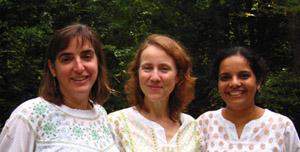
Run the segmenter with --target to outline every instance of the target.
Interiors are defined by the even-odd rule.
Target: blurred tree
[[[115,93],[104,106],[109,112],[123,108],[128,106],[123,89],[124,83],[127,79],[127,66],[133,57],[138,46],[147,35],[151,33],[167,34],[181,42],[187,49],[192,58],[193,64],[193,74],[197,77],[196,98],[186,111],[195,117],[208,110],[219,108],[222,104],[209,75],[211,63],[217,51],[226,47],[234,45],[243,45],[253,48],[266,59],[271,70],[270,79],[284,78],[281,71],[287,68],[287,76],[293,76],[298,82],[295,72],[299,72],[300,61],[299,36],[299,12],[300,4],[299,0],[287,0],[279,1],[269,0],[261,1],[257,0],[245,1],[217,0],[136,0],[46,0],[42,2],[36,1],[0,0],[0,95],[0,108],[3,109],[4,114],[0,116],[0,125],[2,125],[14,108],[25,100],[36,96],[37,91],[42,71],[44,54],[51,36],[55,30],[71,23],[78,22],[87,24],[96,30],[105,45],[104,49],[107,55],[108,67],[112,87]],[[300,101],[293,97],[274,106],[268,102],[264,106],[277,110],[293,118],[297,116],[296,111],[287,112],[279,108],[290,106],[296,106]],[[266,100],[273,100],[272,88],[277,86],[268,84],[269,90],[264,91],[265,96],[259,99]],[[298,90],[295,85],[285,85],[286,90]],[[283,85],[284,81],[280,81],[280,85]],[[299,98],[298,94],[294,95]]]

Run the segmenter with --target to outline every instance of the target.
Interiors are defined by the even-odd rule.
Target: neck
[[[85,110],[92,109],[92,107],[91,103],[90,103],[88,98],[72,98],[65,96],[64,99],[64,104],[69,107],[74,109],[78,109]]]
[[[151,118],[156,118],[156,119],[169,117],[168,112],[169,111],[168,106],[168,101],[149,101],[145,100],[145,103],[144,101],[146,108],[147,106],[147,111],[144,109],[140,109],[141,113],[144,114],[148,114],[146,115],[153,117]]]
[[[242,126],[246,124],[247,123],[252,120],[257,119],[262,116],[262,115],[264,111],[263,109],[254,105],[254,106],[251,107],[247,109],[237,110],[231,109],[227,107],[223,109],[222,114],[224,117],[225,118],[231,121],[235,124],[238,125],[242,125]]]

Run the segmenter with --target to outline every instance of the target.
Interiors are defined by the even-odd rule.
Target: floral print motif
[[[94,105],[94,114],[91,118],[87,118],[74,115],[66,111],[62,108],[58,106],[48,102],[41,98],[35,98],[24,103],[20,106],[19,111],[13,114],[14,116],[21,117],[28,122],[35,133],[36,137],[36,149],[48,149],[44,147],[50,147],[46,144],[55,145],[65,145],[63,144],[69,145],[66,147],[74,147],[86,149],[93,149],[96,151],[103,151],[107,150],[114,149],[118,151],[114,142],[113,137],[106,118],[107,114],[103,107],[99,105]]]
[[[134,152],[197,152],[201,152],[202,150],[201,145],[202,139],[196,131],[196,123],[192,117],[181,113],[181,121],[182,125],[174,136],[170,141],[166,141],[164,129],[158,124],[143,117],[132,107],[114,112],[108,115],[108,119],[112,126],[123,151]]]
[[[254,152],[261,151],[275,152],[276,151],[300,151],[300,143],[295,128],[292,124],[291,120],[284,116],[266,109],[264,114],[261,118],[251,121],[246,124],[240,137],[238,138],[234,124],[223,117],[221,113],[222,109],[215,111],[210,111],[203,114],[196,120],[198,123],[198,129],[204,138],[205,142],[205,147],[208,152],[231,151],[235,152],[240,151]],[[284,140],[285,141],[295,142],[292,144],[285,144]]]
[[[44,133],[47,135],[54,135],[56,131],[56,127],[55,124],[48,122],[42,127],[42,130],[44,130]]]
[[[38,103],[34,105],[33,108],[33,114],[36,115],[43,115],[47,112],[46,109],[46,105],[43,105],[42,103]]]

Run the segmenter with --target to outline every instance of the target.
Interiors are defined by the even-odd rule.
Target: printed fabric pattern
[[[222,115],[221,109],[214,111],[210,111],[203,114],[196,120],[198,123],[198,129],[201,133],[200,134],[205,138],[205,142],[204,146],[208,152],[221,152],[225,151],[230,152],[256,152],[260,151],[267,152],[300,152],[300,144],[298,136],[294,126],[291,120],[285,116],[271,111],[266,108],[263,116],[258,119],[248,122],[245,126],[239,138],[238,137],[235,126],[233,123],[225,119]]]
[[[11,117],[18,117],[28,122],[35,134],[36,146],[35,151],[39,152],[54,151],[76,151],[80,152],[86,151],[90,152],[103,151],[117,151],[113,140],[112,133],[110,129],[106,118],[107,114],[103,107],[99,105],[95,104],[94,107],[96,114],[93,118],[77,117],[65,112],[57,106],[48,102],[41,98],[35,98],[24,103],[20,106],[16,110]]]
[[[196,124],[194,120],[191,116],[185,114],[181,114],[181,119],[182,125],[172,139],[169,141],[166,140],[165,133],[164,129],[158,124],[145,118],[132,107],[125,109],[112,113],[108,115],[108,119],[113,127],[120,146],[120,151],[133,152],[192,152],[196,152],[202,151],[200,142],[203,140],[197,135],[196,129]]]

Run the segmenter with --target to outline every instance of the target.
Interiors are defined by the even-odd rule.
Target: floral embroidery
[[[141,120],[133,110],[132,108],[128,108],[109,114],[108,116],[108,120],[114,128],[114,130],[120,143],[121,147],[125,149],[124,151],[138,152],[142,151],[165,152],[197,152],[202,150],[202,139],[198,138],[199,133],[196,132],[196,122],[191,118],[183,118],[187,121],[180,127],[178,131],[174,136],[172,140],[168,142],[163,140],[164,133],[162,132],[161,128],[151,124],[149,124]]]
[[[34,105],[33,109],[33,113],[38,115],[42,115],[45,114],[46,110],[46,106],[41,103],[38,103]]]
[[[42,127],[43,129],[43,133],[44,131],[46,135],[51,135],[55,134],[56,130],[56,128],[55,124],[48,122]]]
[[[53,143],[67,144],[67,147],[74,145],[74,147],[81,147],[84,149],[93,149],[96,151],[107,149],[108,150],[113,149],[117,150],[116,146],[113,139],[110,129],[108,126],[106,118],[107,114],[103,107],[99,105],[95,105],[95,114],[93,119],[80,118],[66,112],[61,108],[53,104],[49,103],[41,98],[35,98],[24,103],[21,108],[20,112],[13,114],[24,119],[28,121],[36,135],[36,145],[37,149],[44,149],[42,148],[38,148],[40,144],[43,146],[48,146],[44,143],[54,144]]]
[[[77,126],[76,126],[74,127],[73,127],[72,131],[75,137],[76,136],[77,138],[81,138],[83,134],[83,132],[81,128]]]

